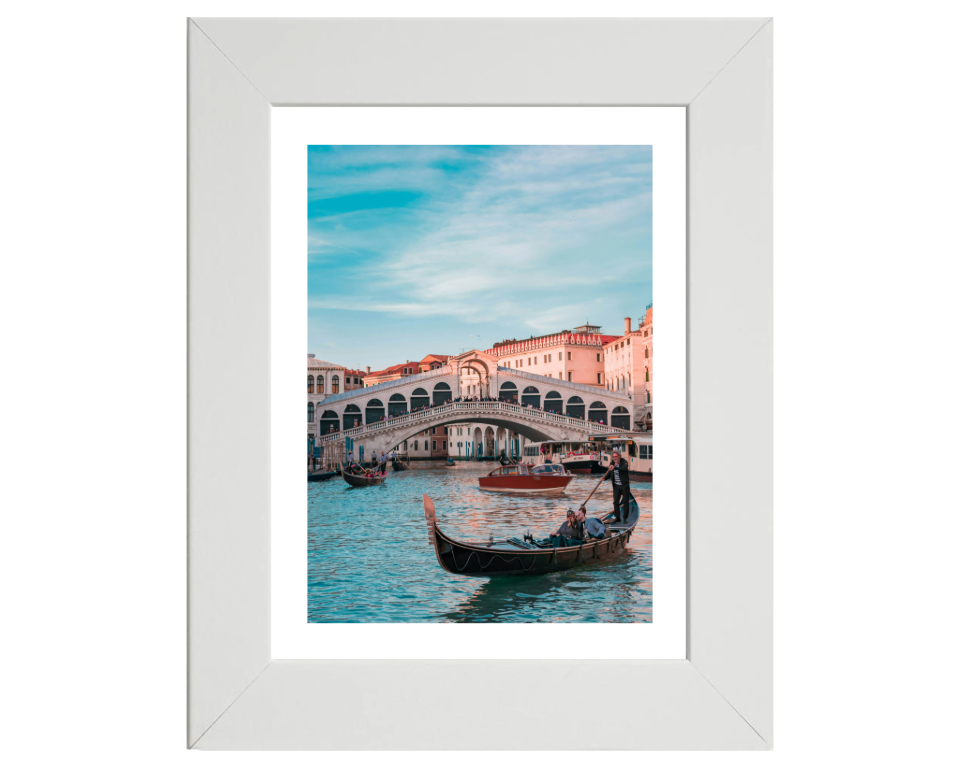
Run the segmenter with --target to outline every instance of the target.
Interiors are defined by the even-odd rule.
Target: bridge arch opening
[[[396,393],[391,395],[388,402],[388,414],[392,417],[402,415],[407,412],[407,402],[405,397],[401,393]]]
[[[366,403],[365,422],[368,425],[383,420],[385,415],[383,404],[379,399],[372,399]]]
[[[429,406],[430,402],[429,396],[426,390],[421,387],[417,387],[411,395],[410,406],[411,411],[421,408]]]
[[[630,416],[628,410],[622,406],[616,406],[611,415],[611,426],[618,428],[629,430],[630,428]]]
[[[563,403],[561,395],[556,391],[550,391],[545,396],[543,406],[544,410],[554,412],[559,414],[563,414]]]
[[[362,415],[359,407],[354,404],[350,404],[345,408],[343,420],[343,426],[344,430],[349,429],[358,425],[362,422]]]
[[[536,387],[530,386],[526,386],[521,397],[521,405],[525,406],[528,405],[538,408],[540,407],[540,396],[539,391]]]
[[[565,415],[582,419],[585,419],[585,405],[583,399],[575,395],[568,399]]]
[[[328,411],[324,411],[320,419],[320,434],[325,435],[329,433],[339,431],[340,425],[339,415],[334,411],[326,410]]]
[[[499,397],[504,400],[514,403],[518,403],[518,390],[516,384],[511,381],[505,381],[499,385]]]
[[[433,395],[433,405],[436,406],[452,401],[452,394],[450,385],[445,382],[439,382],[434,386]]]
[[[589,420],[597,423],[608,424],[607,406],[602,402],[597,401],[590,404],[589,416]]]

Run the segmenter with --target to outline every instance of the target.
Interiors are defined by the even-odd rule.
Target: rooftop
[[[308,354],[308,369],[344,369],[344,366],[337,364],[317,359],[316,359],[314,354]]]

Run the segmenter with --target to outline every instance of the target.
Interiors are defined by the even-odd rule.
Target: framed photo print
[[[772,742],[772,317],[771,20],[468,20],[199,19],[190,21],[189,746],[210,749],[767,749]],[[554,742],[561,705],[530,708],[516,685],[549,702],[597,688],[624,723],[589,731],[569,745]]]

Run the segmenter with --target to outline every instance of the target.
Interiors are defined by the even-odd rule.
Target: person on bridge
[[[623,460],[619,451],[614,449],[611,456],[610,477],[613,489],[613,501],[615,518],[614,522],[625,522],[629,516],[629,501],[630,497],[629,468],[627,461]]]

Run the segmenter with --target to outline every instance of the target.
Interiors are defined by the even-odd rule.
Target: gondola
[[[516,463],[514,460],[508,459],[504,457],[499,458],[499,463],[503,466],[510,466]]]
[[[446,461],[446,465],[449,466],[456,466],[456,463],[453,459],[448,457]]]
[[[392,469],[396,472],[409,470],[410,468],[407,464],[396,458],[392,458]]]
[[[622,523],[612,523],[613,513],[602,519],[607,528],[607,535],[602,539],[591,539],[578,546],[555,548],[541,548],[520,537],[486,544],[456,541],[443,533],[436,523],[436,511],[432,499],[424,494],[424,506],[429,538],[441,567],[451,574],[483,577],[529,575],[542,574],[612,560],[623,552],[639,519],[639,507],[631,494],[628,519]]]
[[[344,480],[350,485],[356,487],[364,487],[378,485],[382,485],[386,478],[378,476],[376,477],[353,474],[347,471],[341,463],[341,474]]]
[[[308,481],[323,481],[328,480],[338,474],[338,472],[333,470],[327,471],[322,471],[308,472]]]

